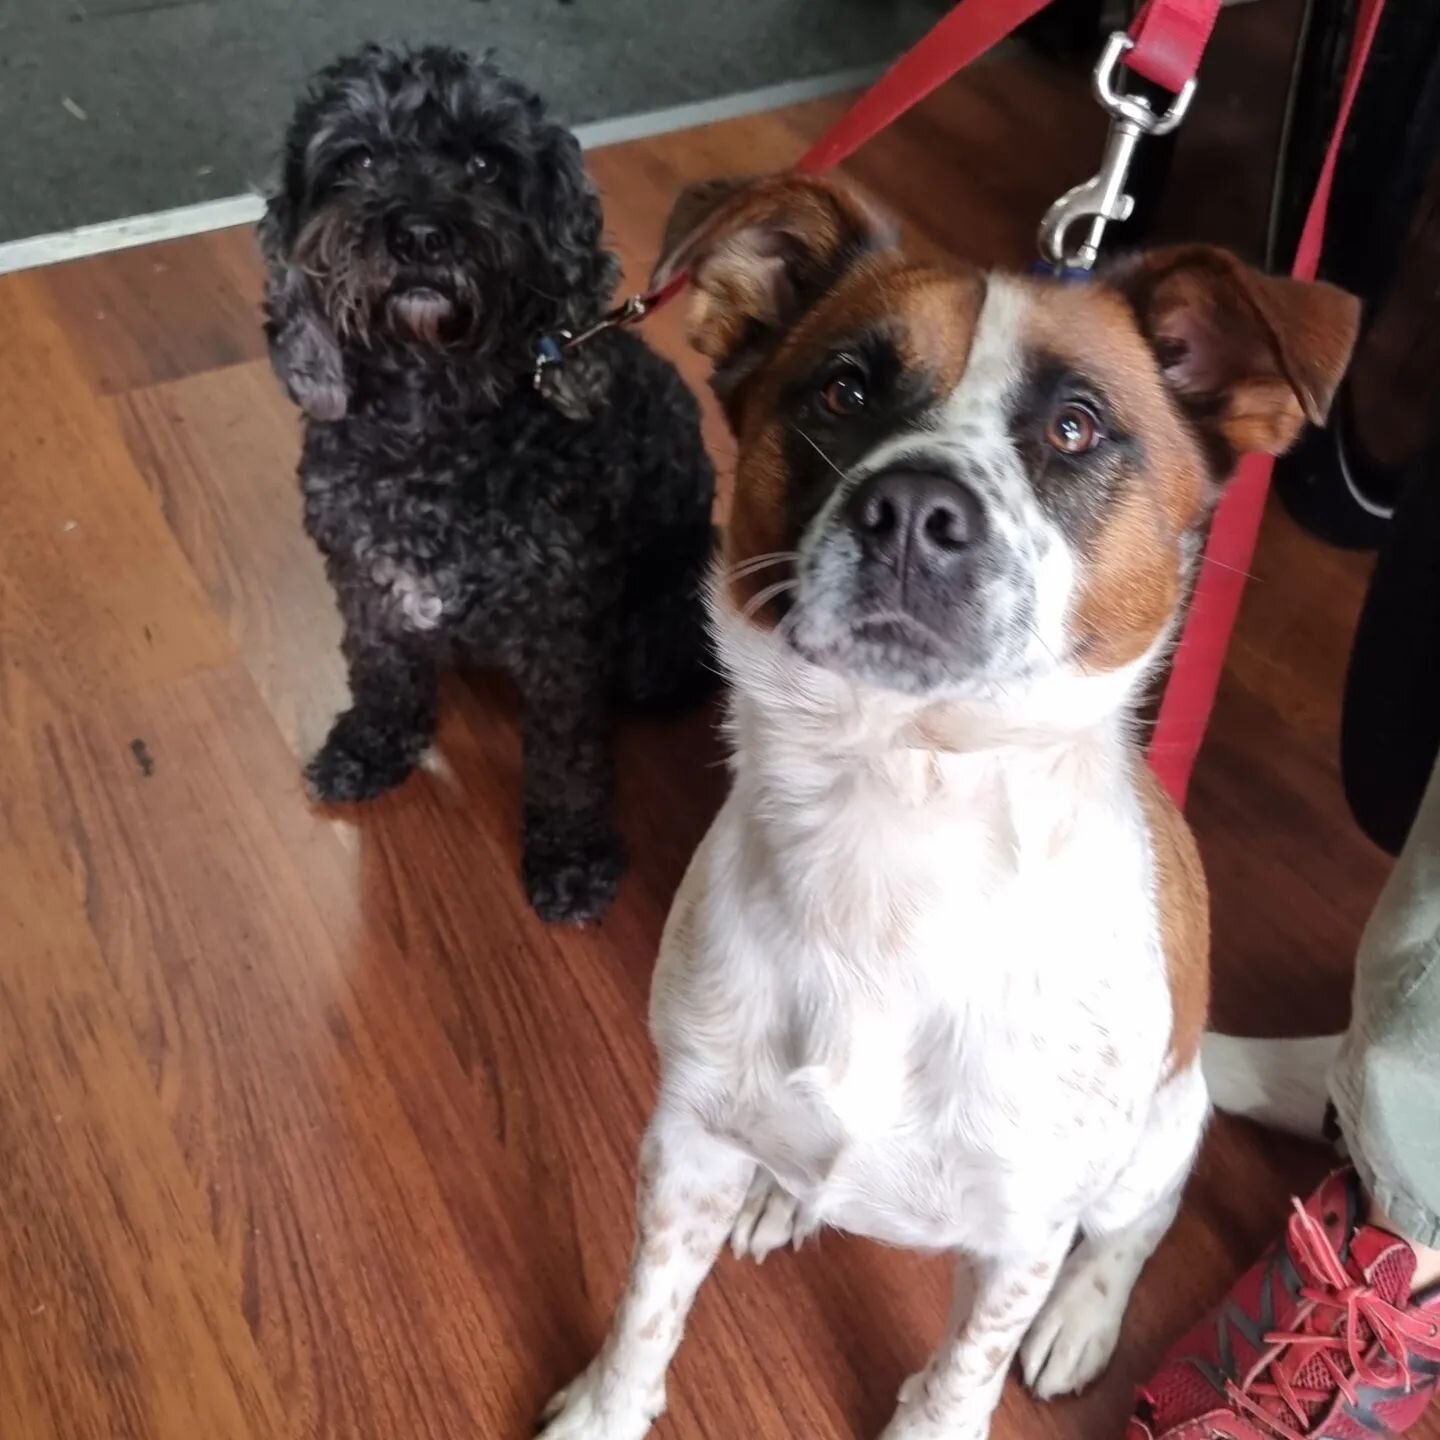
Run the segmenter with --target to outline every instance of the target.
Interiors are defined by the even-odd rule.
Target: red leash
[[[904,55],[802,156],[795,168],[807,174],[835,168],[973,60],[979,58],[1043,8],[1051,0],[962,0]]]
[[[1227,651],[1257,543],[1274,462],[1269,456],[1253,455],[1243,459],[1215,514],[1190,608],[1159,712],[1149,751],[1150,766],[1177,804],[1183,807],[1195,762],[1212,714]],[[1361,0],[1336,121],[1290,272],[1298,279],[1315,279],[1323,244],[1326,216],[1341,144],[1385,1]]]

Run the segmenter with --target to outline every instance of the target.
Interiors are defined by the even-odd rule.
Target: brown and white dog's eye
[[[467,163],[467,170],[470,176],[485,184],[492,184],[499,178],[501,171],[501,160],[495,151],[481,148],[472,154]]]
[[[1071,403],[1060,407],[1051,417],[1046,430],[1046,441],[1052,448],[1066,455],[1081,455],[1093,450],[1101,438],[1099,422],[1089,408],[1077,403]]]
[[[864,374],[856,367],[848,367],[831,375],[821,390],[821,400],[831,414],[841,417],[852,416],[864,409],[868,398]]]

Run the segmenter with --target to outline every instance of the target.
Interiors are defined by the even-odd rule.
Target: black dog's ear
[[[603,244],[603,215],[598,193],[587,171],[578,141],[571,132],[558,124],[544,124],[537,167],[542,191],[539,212],[544,218],[548,258],[557,271],[558,291],[576,306],[574,314],[566,318],[588,325],[613,292],[621,273],[618,259]]]
[[[863,255],[898,243],[895,225],[850,187],[832,177],[787,175],[756,180],[716,180],[687,188],[678,198],[666,227],[664,252],[652,278],[652,286],[660,287],[687,270],[693,283],[688,327],[692,345],[715,362],[717,385],[731,383]]]
[[[544,288],[561,298],[559,325],[575,334],[588,327],[603,313],[620,277],[619,259],[604,246],[603,215],[598,193],[587,171],[578,141],[567,128],[546,122],[542,130],[536,168],[541,191],[538,209],[545,231],[545,253],[553,274]],[[608,403],[612,369],[594,346],[577,350],[547,376],[542,391],[564,417],[577,421],[589,418]]]
[[[308,416],[319,421],[336,421],[348,410],[349,396],[340,348],[317,303],[310,277],[288,260],[288,203],[282,195],[271,199],[258,231],[266,273],[264,302],[266,334],[272,367],[292,401]]]

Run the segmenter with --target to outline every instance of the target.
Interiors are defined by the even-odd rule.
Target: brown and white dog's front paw
[[[1130,1291],[1129,1277],[1115,1276],[1112,1289],[1102,1265],[1064,1274],[1023,1342],[1020,1359],[1025,1382],[1035,1396],[1042,1401],[1083,1391],[1105,1370],[1118,1342],[1121,1324]]]
[[[926,1403],[925,1397],[926,1372],[920,1372],[910,1377],[901,1385],[899,1406],[879,1440],[988,1440],[989,1416],[979,1421],[968,1420]]]
[[[929,1366],[909,1376],[899,1387],[897,1409],[879,1440],[987,1440],[993,1406],[979,1396],[963,1398],[937,1389]]]
[[[806,1214],[798,1201],[780,1187],[765,1167],[758,1167],[749,1191],[731,1232],[731,1248],[736,1258],[752,1258],[759,1264],[772,1252],[783,1247],[798,1249],[818,1228],[815,1221]]]
[[[639,1387],[609,1377],[595,1364],[550,1399],[541,1416],[536,1433],[545,1440],[641,1440],[665,1409],[664,1389],[648,1392]]]

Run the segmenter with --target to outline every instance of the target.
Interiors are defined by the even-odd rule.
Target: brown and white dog
[[[548,1408],[547,1440],[638,1440],[664,1406],[664,1377],[694,1295],[725,1241],[756,1258],[823,1225],[958,1257],[958,1296],[948,1332],[924,1370],[904,1385],[887,1440],[979,1440],[1018,1350],[1027,1382],[1043,1397],[1084,1387],[1111,1357],[1132,1284],[1173,1218],[1208,1112],[1197,1055],[1209,990],[1205,883],[1189,830],[1150,777],[1131,732],[1132,705],[1171,638],[1211,499],[1241,451],[1279,452],[1326,411],[1353,344],[1359,307],[1335,288],[1261,276],[1222,251],[1197,246],[1146,255],[1080,287],[907,259],[887,221],[835,180],[789,177],[701,188],[681,201],[657,280],[691,269],[693,343],[706,354],[740,446],[728,548],[711,597],[717,645],[732,684],[733,790],[690,866],[665,926],[650,1017],[662,1061],[661,1095],[641,1154],[638,1240],[630,1281],[601,1354]]]

